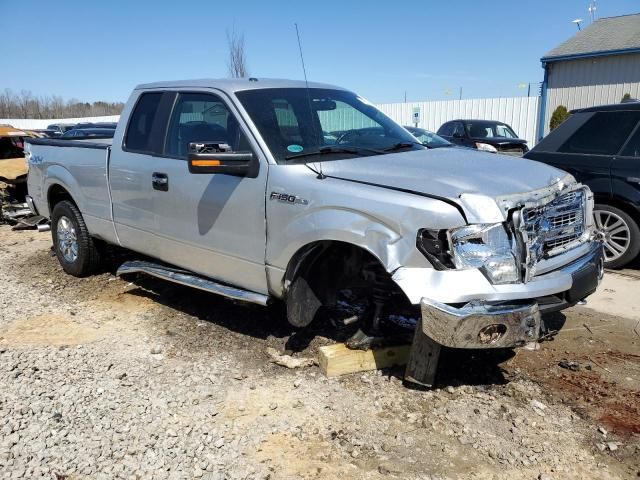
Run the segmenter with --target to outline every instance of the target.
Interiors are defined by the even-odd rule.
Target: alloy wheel
[[[628,249],[631,243],[631,232],[629,227],[625,221],[618,215],[612,212],[603,210],[594,210],[594,217],[597,229],[601,232],[604,248],[604,256],[606,262],[611,262],[620,258]]]
[[[76,231],[74,226],[70,219],[65,216],[61,216],[58,222],[56,231],[57,233],[57,243],[59,252],[61,253],[66,262],[71,263],[75,262],[78,257],[78,244]]]

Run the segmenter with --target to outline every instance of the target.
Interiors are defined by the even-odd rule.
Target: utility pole
[[[591,23],[593,23],[595,19],[595,13],[597,8],[596,4],[596,0],[592,0],[589,5],[588,10],[590,14],[591,19]]]

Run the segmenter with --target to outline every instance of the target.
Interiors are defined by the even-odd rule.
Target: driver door
[[[247,134],[247,130],[231,103],[209,90],[199,91],[178,91],[167,122],[161,155],[148,157],[149,185],[154,181],[148,204],[153,221],[147,226],[153,230],[154,255],[168,263],[257,293],[267,293],[265,266],[265,193],[267,173],[267,163],[261,152]],[[252,152],[258,165],[258,175],[254,178],[233,176],[224,174],[189,174],[187,158],[188,145],[192,142],[215,142],[226,143],[236,152]]]

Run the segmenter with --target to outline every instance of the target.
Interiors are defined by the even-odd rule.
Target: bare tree
[[[29,91],[23,90],[19,94],[5,88],[4,92],[0,92],[0,119],[7,119],[16,118],[27,119],[42,118],[47,119],[111,115],[120,114],[124,106],[123,102],[111,102],[97,101],[92,103],[79,101],[74,99],[65,102],[62,98],[55,96],[35,96]]]
[[[248,75],[248,71],[246,63],[246,58],[244,38],[244,34],[236,32],[235,25],[231,30],[227,29],[226,34],[229,51],[228,68],[229,76],[232,78],[246,78]]]

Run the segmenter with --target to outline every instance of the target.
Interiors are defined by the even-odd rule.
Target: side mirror
[[[254,157],[252,153],[236,153],[232,152],[228,144],[221,142],[191,142],[188,147],[188,164],[189,172],[193,174],[224,174],[243,177],[252,175],[254,169],[255,162],[253,162]]]

